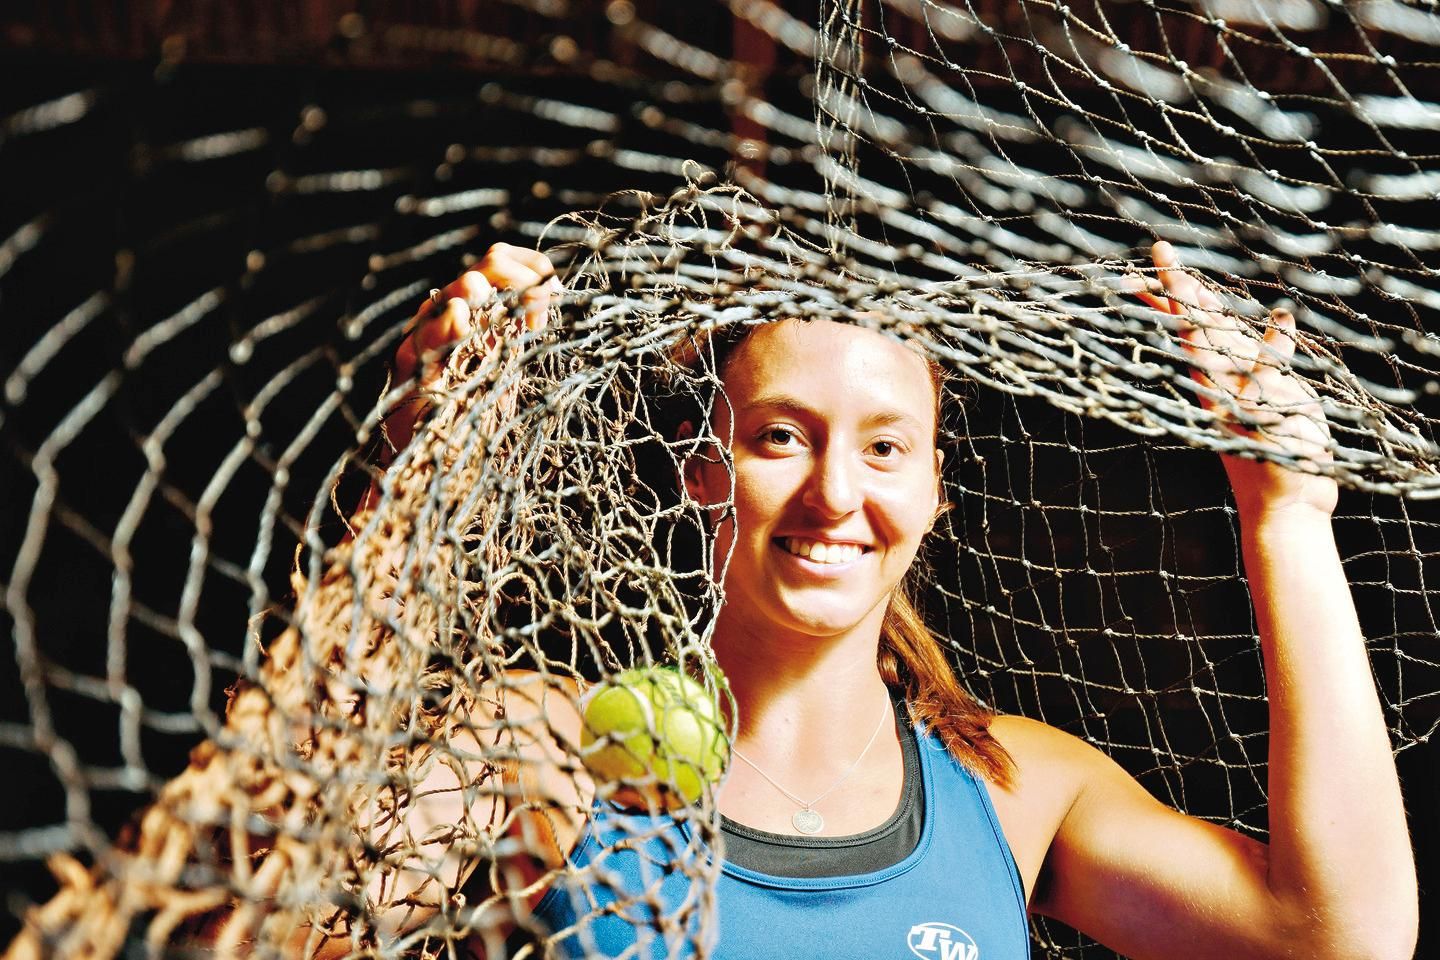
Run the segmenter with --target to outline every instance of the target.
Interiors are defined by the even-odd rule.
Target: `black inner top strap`
[[[924,821],[924,801],[916,736],[905,705],[897,700],[895,712],[904,770],[901,800],[892,816],[879,826],[860,834],[838,837],[818,837],[778,834],[754,829],[722,817],[726,859],[740,867],[770,875],[801,878],[831,877],[871,873],[903,861],[918,845]],[[830,804],[843,804],[843,790],[829,800]]]

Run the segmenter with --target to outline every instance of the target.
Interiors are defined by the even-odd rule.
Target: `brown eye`
[[[762,436],[768,442],[778,446],[782,446],[786,445],[788,441],[794,438],[794,432],[787,428],[783,427],[772,427],[767,429]]]
[[[896,444],[890,441],[883,440],[874,442],[872,448],[877,454],[883,458],[888,458],[897,451]]]

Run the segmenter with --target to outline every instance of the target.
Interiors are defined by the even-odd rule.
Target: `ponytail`
[[[938,640],[926,625],[910,595],[909,576],[899,584],[893,594],[881,628],[877,664],[886,686],[902,690],[912,718],[935,733],[955,760],[990,783],[1008,787],[1012,782],[1015,766],[1011,756],[988,729],[994,714],[961,687]]]

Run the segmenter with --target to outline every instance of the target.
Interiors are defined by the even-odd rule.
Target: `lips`
[[[780,548],[790,554],[823,565],[839,565],[851,563],[870,550],[867,546],[852,542],[832,542],[799,537],[781,537],[774,540]]]

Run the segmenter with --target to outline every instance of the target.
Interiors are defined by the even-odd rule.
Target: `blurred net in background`
[[[676,415],[714,393],[715,377],[668,360],[676,338],[784,315],[862,318],[922,346],[956,374],[947,419],[949,519],[930,550],[927,612],[970,688],[989,705],[1055,723],[1108,751],[1158,796],[1193,815],[1264,835],[1265,707],[1258,646],[1217,451],[1246,447],[1199,407],[1166,319],[1119,292],[1163,237],[1258,334],[1272,305],[1289,305],[1306,337],[1294,364],[1325,400],[1344,494],[1336,524],[1397,753],[1425,750],[1440,720],[1440,658],[1427,566],[1435,551],[1437,371],[1440,13],[1432,3],[1203,2],[699,4],[515,2],[411,4],[81,5],[0,13],[9,78],[0,100],[0,291],[4,458],[0,550],[16,670],[5,671],[0,753],[14,783],[1,842],[10,917],[49,900],[64,952],[231,924],[232,936],[282,938],[305,916],[358,945],[404,893],[458,887],[456,856],[483,877],[396,951],[478,935],[489,956],[520,955],[564,931],[506,930],[534,846],[482,815],[520,748],[510,737],[539,696],[518,671],[542,667],[552,696],[638,661],[705,654],[705,628],[718,600],[695,510],[673,490]],[[382,473],[380,420],[405,391],[386,366],[417,303],[495,239],[548,250],[569,287],[548,328],[492,356],[462,345],[426,431]],[[714,808],[704,802],[673,872],[696,881],[686,914],[664,921],[643,897],[618,909],[642,928],[696,943],[708,935]],[[450,768],[470,815],[430,824],[412,788],[439,764]],[[1037,956],[1107,956],[1059,924],[1035,923]],[[349,506],[378,478],[386,497],[352,531]],[[538,810],[555,799],[543,784],[524,797]]]

